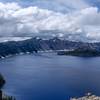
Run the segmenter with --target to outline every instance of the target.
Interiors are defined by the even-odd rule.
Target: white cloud
[[[59,12],[56,12],[45,9],[41,9],[37,7],[32,6],[25,8],[16,3],[9,3],[3,4],[5,3],[0,3],[0,36],[38,36],[56,36],[65,37],[70,39],[86,41],[87,40],[99,41],[100,39],[100,13],[98,12],[98,8],[94,7],[89,7],[85,8],[69,13],[64,14]]]

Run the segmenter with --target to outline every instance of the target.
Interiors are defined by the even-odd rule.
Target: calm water
[[[24,55],[16,56],[9,58],[5,58],[7,59],[0,60],[0,71],[4,76],[7,82],[4,88],[4,90],[7,94],[15,96],[17,99],[18,100],[67,100],[71,97],[77,96],[75,97],[81,96],[88,92],[91,92],[97,95],[100,95],[100,57],[90,58],[75,57],[67,56],[58,56],[55,54],[49,53],[51,54],[46,53],[44,54],[40,54],[36,55],[30,54],[32,55]]]

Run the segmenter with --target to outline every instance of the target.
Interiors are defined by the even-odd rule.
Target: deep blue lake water
[[[100,57],[96,57],[88,58],[81,57],[63,56],[59,56],[53,53],[45,53],[41,54],[37,54],[35,55],[33,54],[29,55],[25,55],[13,56],[13,57],[0,60],[0,74],[1,72],[4,76],[6,80],[6,84],[4,88],[4,90],[8,95],[12,95],[16,97],[17,100],[67,100],[71,97],[75,97],[82,96],[86,93],[89,92],[91,92],[95,94],[100,96]]]

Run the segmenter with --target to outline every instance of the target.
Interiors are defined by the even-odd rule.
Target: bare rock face
[[[86,96],[85,96],[78,98],[72,98],[69,100],[100,100],[100,97],[95,95],[90,94],[92,93],[87,93]]]

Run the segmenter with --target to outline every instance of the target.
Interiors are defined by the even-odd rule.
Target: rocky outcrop
[[[100,96],[93,95],[90,93],[86,94],[88,95],[78,98],[72,98],[69,100],[100,100]]]

